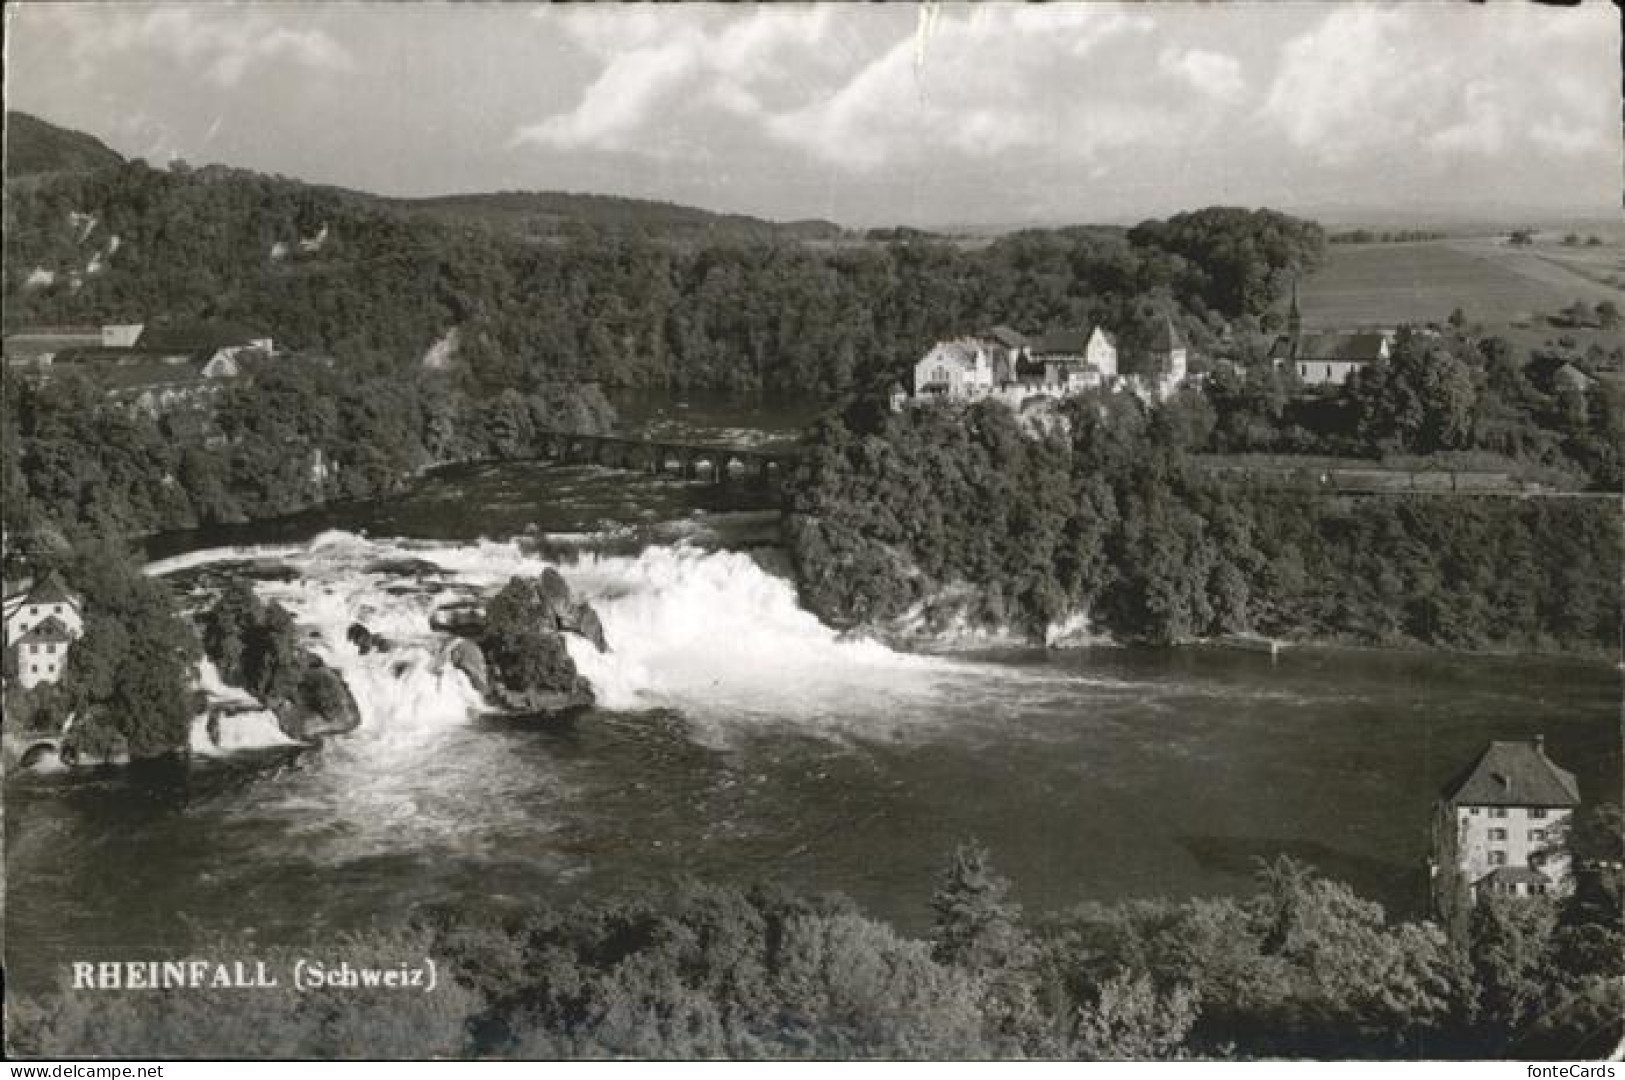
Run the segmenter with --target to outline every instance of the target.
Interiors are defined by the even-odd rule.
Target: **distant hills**
[[[394,198],[362,192],[342,192],[382,209],[414,218],[427,218],[454,225],[481,227],[521,239],[544,240],[566,234],[574,226],[641,231],[670,239],[764,241],[837,239],[845,232],[834,222],[815,220],[781,223],[739,214],[726,214],[659,201],[584,193],[511,191],[446,195],[423,198]],[[55,125],[24,112],[6,111],[5,177],[9,181],[44,175],[93,171],[123,164],[124,158],[91,135]],[[204,166],[196,172],[204,180],[253,174],[232,167]],[[323,185],[306,186],[343,191]]]
[[[4,170],[7,179],[54,173],[91,171],[123,164],[123,157],[93,136],[57,126],[26,113],[7,110],[5,116]]]
[[[558,235],[574,223],[601,228],[638,229],[667,237],[810,240],[841,238],[844,229],[832,222],[817,220],[781,223],[739,214],[726,214],[665,202],[586,193],[504,191],[407,199],[376,197],[381,205],[411,214],[425,216],[456,224],[479,224],[525,238],[538,239]]]

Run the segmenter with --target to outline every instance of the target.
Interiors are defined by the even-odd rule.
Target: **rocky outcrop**
[[[478,644],[468,639],[458,639],[450,645],[442,656],[442,662],[462,671],[474,688],[483,696],[490,696],[490,681],[485,658]]]
[[[520,715],[553,714],[591,705],[595,699],[590,683],[579,673],[562,636],[569,632],[591,642],[600,652],[609,649],[602,622],[590,605],[574,598],[564,577],[550,568],[537,578],[514,578],[483,607],[467,601],[447,604],[435,610],[429,619],[434,629],[460,637],[444,654],[444,661],[460,669],[494,708]]]
[[[508,665],[493,664],[494,669],[485,696],[504,711],[519,715],[549,715],[590,706],[596,701],[590,682],[579,674],[561,636],[554,634],[524,642],[525,655],[518,668]]]
[[[359,709],[347,685],[338,673],[326,667],[318,657],[310,656],[293,695],[269,702],[268,706],[282,731],[291,738],[305,742],[319,741],[323,737],[348,733],[361,725]]]
[[[430,614],[430,627],[438,632],[477,639],[485,630],[485,612],[477,601],[458,601],[440,606]]]
[[[592,643],[600,653],[608,651],[608,645],[600,618],[592,607],[584,601],[567,609],[555,612],[556,626],[560,631],[574,633]]]
[[[444,568],[431,561],[412,557],[397,557],[372,560],[363,569],[364,573],[395,577],[421,578],[445,574]]]
[[[373,651],[388,652],[392,647],[392,643],[388,639],[376,634],[359,621],[351,624],[347,631],[347,639],[356,646],[361,655],[367,655]]]
[[[327,666],[308,644],[321,638],[318,632],[308,629],[301,634],[292,616],[277,603],[263,603],[243,577],[227,581],[214,605],[199,618],[203,648],[226,684],[243,687],[275,716],[279,728],[287,737],[303,742],[319,742],[323,737],[351,732],[362,724],[359,708],[341,675]],[[351,625],[348,637],[366,652],[383,642],[360,623]],[[218,723],[211,726],[210,737],[218,739]]]

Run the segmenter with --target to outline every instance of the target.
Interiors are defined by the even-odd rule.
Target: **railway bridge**
[[[592,464],[678,480],[698,480],[716,483],[749,482],[776,485],[796,462],[799,453],[791,449],[765,449],[557,431],[538,432],[539,460],[568,464]]]

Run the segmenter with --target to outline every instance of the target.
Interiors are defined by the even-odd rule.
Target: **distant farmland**
[[[1325,267],[1302,283],[1299,300],[1306,328],[1390,327],[1403,322],[1443,321],[1455,307],[1461,307],[1470,321],[1502,325],[1521,317],[1554,312],[1581,298],[1592,304],[1608,299],[1625,308],[1625,291],[1607,280],[1625,281],[1625,249],[1616,243],[1585,251],[1583,267],[1572,250],[1547,241],[1521,249],[1490,238],[1394,244],[1331,245]]]

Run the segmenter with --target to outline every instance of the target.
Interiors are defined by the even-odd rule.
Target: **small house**
[[[54,570],[43,577],[27,592],[14,595],[4,600],[4,611],[6,642],[8,646],[14,644],[30,631],[48,619],[54,618],[64,625],[75,638],[83,631],[82,600],[68,588]]]
[[[70,648],[77,636],[62,620],[54,616],[49,616],[21,636],[12,647],[16,650],[16,663],[19,682],[23,688],[30,689],[43,683],[55,683],[59,681],[65,668]]]

